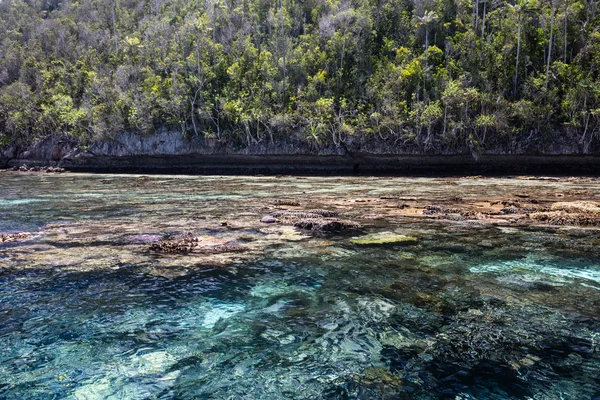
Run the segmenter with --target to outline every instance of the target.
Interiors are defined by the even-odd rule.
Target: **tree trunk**
[[[198,78],[200,79],[201,74],[200,59],[199,43],[200,39],[199,37],[199,33],[197,30],[196,47],[196,56],[197,70]]]
[[[589,148],[589,144],[590,143],[586,142],[586,137],[589,125],[590,114],[588,111],[585,125],[584,132],[580,141],[580,143],[582,146],[582,151],[583,153],[587,153]]]
[[[475,0],[475,24],[474,29],[477,30],[479,22],[478,17],[479,19],[479,0]]]
[[[518,40],[517,47],[516,62],[515,71],[514,82],[513,97],[517,98],[517,90],[518,74],[519,62],[520,50],[521,28],[521,16],[519,16],[518,23]]]
[[[446,136],[447,124],[447,112],[448,106],[449,105],[445,104],[444,109],[444,113],[443,130],[443,134],[444,140]]]
[[[194,135],[197,137],[198,136],[198,132],[196,123],[195,118],[195,114],[194,101],[190,101],[191,111],[191,117],[194,131]]]
[[[483,146],[486,140],[487,130],[487,126],[484,126],[483,138],[482,139],[480,144]]]
[[[553,3],[552,5],[551,24],[549,45],[548,50],[547,63],[546,70],[545,89],[547,94],[547,92],[549,79],[549,70],[551,58],[552,45],[553,41],[553,30],[555,14],[555,8]]]
[[[283,5],[283,0],[280,0],[281,27],[281,33],[282,37],[281,39],[282,43],[283,73],[283,93],[284,103],[285,105],[287,82],[287,76],[286,57],[285,34],[284,22]]]
[[[113,37],[115,44],[115,53],[118,53],[118,40],[116,26],[116,15],[115,11],[116,5],[116,0],[112,0],[112,17],[113,33]]]
[[[565,5],[564,25],[563,27],[564,31],[564,41],[563,46],[564,50],[563,59],[563,63],[565,63],[566,65],[567,59],[567,35],[568,23],[567,25],[568,19],[568,11],[569,3],[565,2],[566,7]]]
[[[484,0],[483,7],[482,26],[481,34],[483,40],[485,33],[485,28],[486,16],[487,0]]]
[[[216,43],[216,25],[217,11],[216,0],[213,4],[213,10],[212,23],[213,43]]]
[[[427,68],[428,60],[428,50],[429,46],[428,39],[428,28],[426,25],[426,30],[425,47],[425,62]]]

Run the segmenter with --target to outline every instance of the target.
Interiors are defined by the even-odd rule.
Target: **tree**
[[[517,0],[517,2],[513,5],[508,4],[516,15],[517,21],[517,45],[516,56],[515,69],[513,89],[513,97],[517,98],[517,88],[518,78],[519,64],[519,60],[521,45],[521,29],[523,17],[527,10],[529,4],[529,0]]]
[[[549,76],[550,65],[552,52],[553,38],[554,26],[555,18],[556,0],[550,0],[551,10],[550,34],[549,39],[547,59],[546,67],[545,80],[545,91],[547,92],[548,88]]]
[[[287,145],[301,141],[315,147],[344,147],[352,143],[391,147],[389,151],[480,152],[491,146],[517,152],[527,147],[544,152],[551,143],[575,143],[583,151],[596,151],[598,140],[598,82],[600,78],[600,23],[596,1],[526,0],[499,1],[405,0],[153,0],[138,2],[131,0],[53,0],[45,1],[1,0],[0,13],[0,141],[30,141],[56,133],[75,135],[82,140],[98,140],[124,131],[146,136],[167,129],[216,141],[225,146],[262,146],[280,139]]]
[[[438,18],[438,14],[434,11],[426,11],[424,15],[420,17],[417,17],[418,21],[419,21],[418,25],[421,25],[425,27],[425,63],[427,66],[429,47],[429,33],[430,27]]]

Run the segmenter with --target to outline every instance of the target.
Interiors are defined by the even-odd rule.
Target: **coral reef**
[[[535,221],[547,223],[554,225],[563,225],[586,226],[600,226],[600,215],[593,213],[572,213],[561,211],[552,211],[548,212],[536,212],[531,214],[530,218]]]
[[[22,232],[18,233],[14,233],[0,234],[0,243],[14,242],[17,241],[29,238],[31,235],[31,233],[25,232]]]
[[[149,246],[149,250],[160,253],[174,253],[185,254],[189,253],[208,254],[216,254],[247,251],[246,247],[234,242],[228,242],[220,244],[210,244],[202,245],[200,239],[192,235],[184,235],[183,237],[171,240],[165,240],[153,243]]]
[[[268,217],[274,218],[278,222],[284,225],[290,225],[299,228],[316,232],[339,232],[349,230],[354,230],[363,229],[360,223],[350,220],[337,218],[338,214],[336,211],[321,209],[308,209],[304,210],[290,209],[272,211],[269,216],[266,216],[261,219],[261,222],[271,223],[276,222]]]

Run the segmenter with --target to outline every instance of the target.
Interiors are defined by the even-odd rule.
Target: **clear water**
[[[580,399],[600,399],[600,230],[455,224],[387,214],[376,199],[385,196],[437,199],[459,195],[465,199],[525,192],[546,198],[564,190],[588,190],[592,199],[600,196],[600,183],[569,181],[501,179],[455,180],[392,178],[195,177],[94,175],[31,175],[6,173],[0,176],[0,232],[34,231],[29,240],[0,245],[0,398],[5,399]],[[362,221],[366,233],[391,232],[417,236],[417,244],[397,247],[362,247],[350,244],[351,235],[317,236],[293,229],[259,224],[266,204],[272,198],[295,198],[308,207],[329,207],[357,220],[370,212],[386,214],[385,218]],[[149,241],[190,231],[208,240],[239,240],[252,248],[247,254],[209,257],[153,254],[147,251]]]

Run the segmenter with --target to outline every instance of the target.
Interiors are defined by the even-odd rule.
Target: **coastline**
[[[36,159],[16,159],[0,158],[0,169],[18,168],[25,165],[30,168],[48,166],[63,168],[70,172],[176,174],[211,175],[339,175],[349,176],[356,175],[395,176],[446,176],[479,175],[485,176],[532,175],[568,176],[572,175],[595,176],[600,175],[600,155],[482,155],[476,158],[470,155],[405,155],[360,153],[348,155],[256,154],[230,154],[130,155],[122,156],[94,155],[70,157],[64,157],[58,160]]]

